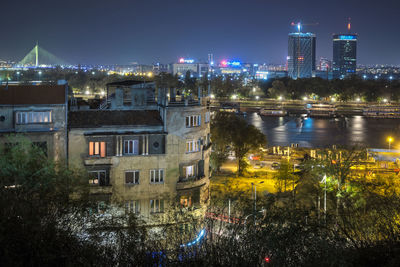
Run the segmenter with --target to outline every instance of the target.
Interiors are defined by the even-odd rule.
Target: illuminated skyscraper
[[[316,56],[315,52],[316,48],[316,35],[312,33],[307,33],[298,32],[294,33],[290,33],[288,41],[288,76],[294,79],[301,78],[309,78],[313,76],[315,71],[315,60]]]
[[[333,37],[333,77],[342,79],[349,75],[356,74],[357,45],[357,34],[334,34]]]

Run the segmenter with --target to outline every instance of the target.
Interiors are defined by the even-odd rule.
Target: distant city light
[[[179,63],[186,63],[187,64],[194,63],[194,59],[190,59],[180,58],[179,61]]]
[[[41,75],[42,73],[42,71],[39,71],[38,74]]]
[[[90,93],[89,90],[85,91],[86,96],[87,95],[91,94]]]
[[[232,99],[236,99],[237,97],[237,95],[232,95]]]
[[[393,78],[393,76],[390,76],[389,79],[392,80]]]
[[[92,72],[92,75],[95,75],[95,72]]]
[[[284,97],[280,96],[279,95],[278,100],[282,100],[283,98]]]
[[[257,99],[255,100],[259,100],[259,96],[254,97]]]
[[[378,77],[379,76],[375,75],[375,79],[378,79]]]
[[[216,95],[212,94],[209,96],[213,99],[216,97],[214,96]]]
[[[335,97],[332,97],[331,99],[334,103],[336,101]]]
[[[105,94],[105,92],[103,91],[101,91],[101,95],[104,96]]]
[[[256,88],[254,86],[253,88],[253,92],[256,92]]]
[[[359,102],[362,100],[359,98],[357,98],[356,101]]]
[[[304,97],[303,98],[304,101],[308,100],[308,97],[306,96]]]
[[[366,79],[368,77],[365,75],[363,75],[363,78]]]
[[[384,104],[385,103],[389,101],[385,98],[386,99],[383,99]]]
[[[357,37],[353,35],[341,35],[338,37],[342,40],[355,40]]]

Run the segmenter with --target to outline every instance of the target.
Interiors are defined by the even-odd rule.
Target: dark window
[[[137,170],[135,171],[126,171],[125,174],[125,183],[128,184],[139,184],[139,171]]]

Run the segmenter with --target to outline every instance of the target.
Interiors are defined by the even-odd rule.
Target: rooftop
[[[64,104],[66,101],[66,95],[67,85],[30,85],[4,85],[0,86],[0,105],[23,105],[46,104]]]
[[[87,110],[83,111],[70,111],[68,121],[70,128],[92,128],[104,126],[162,126],[163,124],[162,120],[158,111],[156,110]]]
[[[133,80],[123,80],[125,81],[112,82],[107,84],[107,86],[130,86],[140,84],[149,84],[153,83],[153,81]]]

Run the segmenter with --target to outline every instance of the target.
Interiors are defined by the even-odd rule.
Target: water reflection
[[[248,113],[247,120],[265,134],[266,134],[269,146],[278,145],[287,146],[293,143],[296,143],[304,147],[327,147],[335,144],[349,147],[356,146],[363,146],[379,148],[387,148],[386,137],[390,135],[394,137],[395,141],[392,146],[399,146],[400,142],[400,120],[390,119],[370,119],[360,116],[336,119],[307,118],[295,117],[262,117],[255,113]]]

